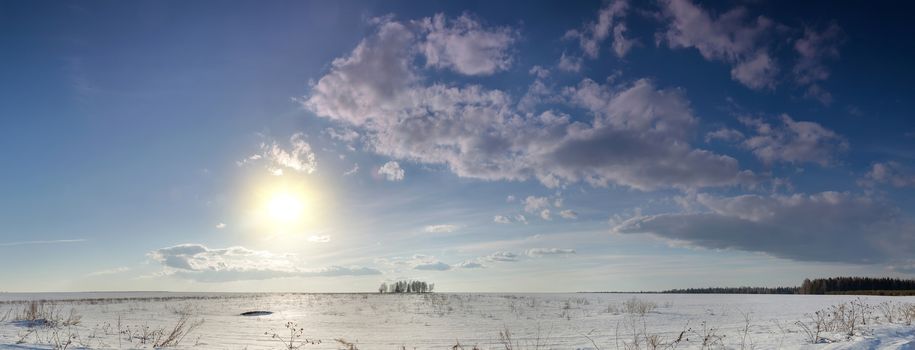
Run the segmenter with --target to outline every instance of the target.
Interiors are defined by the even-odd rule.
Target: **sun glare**
[[[256,221],[259,231],[272,234],[281,234],[285,235],[306,232],[314,222],[316,216],[314,204],[314,194],[309,191],[302,185],[296,185],[288,183],[282,183],[264,187],[259,190],[255,202]]]
[[[273,194],[266,204],[266,209],[268,217],[274,222],[280,224],[289,224],[294,223],[300,220],[303,214],[304,209],[304,205],[301,199],[294,194],[281,192]]]

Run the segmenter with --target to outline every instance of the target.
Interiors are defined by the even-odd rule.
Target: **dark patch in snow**
[[[268,311],[249,311],[239,314],[242,316],[263,316],[270,315],[274,312]]]
[[[12,321],[13,324],[20,327],[24,327],[31,328],[35,327],[48,326],[50,323],[45,319],[37,319],[35,320],[20,320]]]

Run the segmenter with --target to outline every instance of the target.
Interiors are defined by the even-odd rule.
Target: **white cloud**
[[[569,72],[580,72],[583,64],[583,61],[581,57],[573,56],[562,53],[557,67],[561,70]]]
[[[300,133],[295,133],[290,137],[288,150],[275,141],[265,142],[260,145],[261,152],[250,156],[236,163],[240,166],[261,161],[267,161],[266,168],[273,175],[280,176],[284,174],[284,170],[291,170],[296,172],[309,174],[314,172],[317,166],[316,157],[309,144],[304,139],[304,134]]]
[[[438,261],[436,262],[424,263],[413,266],[415,270],[421,270],[442,271],[446,271],[451,269],[451,266],[443,262]]]
[[[266,251],[257,251],[238,246],[221,249],[211,249],[201,244],[183,244],[151,251],[148,255],[152,260],[160,263],[165,267],[164,274],[176,276],[204,282],[217,282],[243,280],[255,280],[288,277],[368,275],[381,274],[377,269],[363,267],[351,267],[333,266],[310,269],[301,268],[302,264],[296,256],[289,254],[276,254]]]
[[[574,249],[560,248],[533,248],[526,251],[526,255],[530,257],[560,256],[565,256],[577,253]]]
[[[459,226],[450,224],[441,224],[437,225],[430,225],[424,227],[424,231],[428,233],[450,233],[455,231],[459,229]]]
[[[560,214],[561,217],[567,219],[577,219],[578,217],[578,213],[572,210],[567,209],[561,211]]]
[[[808,87],[804,96],[816,99],[825,105],[829,105],[832,100],[831,94],[822,88],[818,83],[829,79],[830,72],[823,62],[826,59],[835,59],[839,57],[838,47],[841,43],[843,35],[840,27],[836,23],[832,23],[820,33],[812,28],[805,28],[804,36],[794,42],[794,48],[799,57],[793,69],[795,80],[799,85]]]
[[[327,128],[323,131],[332,139],[339,141],[348,142],[353,142],[359,138],[359,133],[353,130],[347,128],[337,129],[331,128]]]
[[[536,76],[539,79],[546,79],[550,74],[550,70],[538,65],[534,65],[529,71],[529,74]]]
[[[550,201],[548,197],[527,196],[524,201],[524,211],[529,213],[533,213],[545,208],[549,208],[550,204]]]
[[[705,59],[723,61],[733,65],[731,73],[732,78],[753,89],[773,88],[778,70],[775,60],[768,51],[765,39],[769,32],[774,26],[774,22],[762,15],[747,21],[747,8],[737,7],[714,18],[706,11],[689,0],[662,0],[663,15],[669,20],[669,25],[665,33],[658,36],[672,48],[696,48]]]
[[[449,264],[439,261],[432,256],[417,254],[407,260],[403,260],[395,259],[394,264],[404,264],[410,266],[413,270],[444,271],[450,270],[453,268]]]
[[[560,102],[552,88],[549,87],[538,77],[528,88],[527,92],[522,97],[517,104],[519,111],[530,112],[535,112],[537,107],[545,103],[552,102]]]
[[[702,194],[697,195],[697,202],[708,210],[702,212],[640,216],[629,219],[613,228],[617,233],[650,233],[672,241],[710,249],[732,249],[765,253],[778,257],[796,260],[872,264],[887,264],[908,260],[915,251],[915,226],[900,217],[899,209],[880,200],[868,197],[836,192],[824,192],[810,195],[745,195],[733,197],[719,197]]]
[[[485,268],[486,267],[482,264],[478,262],[474,261],[465,261],[455,266],[457,267],[465,269]]]
[[[466,13],[455,19],[449,21],[442,13],[418,22],[426,38],[419,45],[419,49],[426,58],[426,65],[431,67],[452,69],[456,72],[467,75],[488,75],[508,69],[511,65],[512,59],[509,49],[519,36],[517,32],[508,27],[486,28],[478,21]]]
[[[334,60],[331,70],[314,85],[310,94],[303,99],[304,106],[319,116],[339,121],[360,132],[369,150],[394,159],[444,166],[460,177],[488,180],[519,181],[534,178],[550,188],[566,183],[584,181],[596,186],[615,184],[646,190],[665,187],[686,188],[735,185],[752,181],[752,173],[740,170],[736,159],[689,147],[696,120],[682,91],[675,89],[657,89],[650,81],[640,80],[628,85],[603,86],[586,79],[578,86],[565,89],[563,95],[572,104],[590,111],[576,120],[562,112],[519,113],[509,95],[499,90],[490,90],[477,85],[424,84],[410,53],[415,50],[414,35],[405,25],[389,21],[379,25],[378,31],[362,41],[350,55]],[[388,67],[381,71],[372,67]]]
[[[544,220],[551,220],[552,218],[550,209],[544,209],[540,211],[540,217]]]
[[[405,172],[400,166],[398,162],[394,161],[389,161],[379,168],[378,174],[382,175],[389,181],[402,181],[405,176]]]
[[[337,58],[332,63],[332,71],[320,79],[312,88],[312,95],[303,101],[306,107],[317,115],[361,125],[383,111],[399,107],[405,97],[403,91],[416,80],[411,64],[415,41],[415,35],[402,23],[386,21],[379,25],[377,33],[363,40],[348,57]]]
[[[744,135],[739,131],[734,129],[726,128],[720,128],[716,130],[708,133],[707,133],[705,137],[705,142],[708,143],[714,140],[720,140],[728,142],[734,142],[739,141],[744,139]]]
[[[217,229],[223,229],[227,227],[228,226],[224,223],[221,222],[215,225],[216,230]]]
[[[514,262],[518,261],[518,256],[517,254],[505,251],[498,251],[480,259],[487,261],[494,262]]]
[[[358,163],[354,163],[352,168],[348,170],[343,173],[343,176],[349,176],[355,174],[360,170],[359,165]]]
[[[625,37],[625,33],[627,29],[625,22],[622,22],[630,5],[627,0],[612,0],[598,11],[598,21],[588,23],[579,30],[569,30],[564,37],[568,39],[577,39],[582,50],[589,58],[596,58],[599,56],[601,43],[609,38],[613,33],[613,42],[612,46],[617,56],[622,57],[630,50],[634,43],[634,41]]]
[[[290,150],[285,150],[275,142],[269,145],[263,145],[264,153],[264,157],[272,162],[272,168],[277,170],[288,169],[302,173],[313,173],[316,169],[316,158],[309,144],[304,141],[304,135],[301,133],[296,133],[290,137],[289,142],[291,146]]]
[[[732,78],[753,89],[759,90],[766,88],[774,88],[775,84],[775,77],[779,71],[773,58],[769,56],[769,53],[763,50],[759,50],[745,60],[738,63],[732,68],[731,73]]]
[[[768,164],[779,162],[797,163],[810,162],[825,166],[833,163],[837,154],[846,151],[849,147],[848,141],[843,137],[815,122],[793,120],[790,116],[784,114],[779,117],[781,124],[775,125],[770,124],[760,119],[748,118],[740,118],[741,122],[752,128],[755,133],[744,140],[743,146],[753,152],[759,159]]]
[[[494,220],[495,223],[504,224],[509,224],[511,223],[511,219],[505,216],[500,215],[496,215],[493,220]]]
[[[887,184],[894,187],[915,187],[915,173],[912,169],[894,161],[888,162],[877,162],[872,165],[869,171],[865,174],[864,179],[860,181],[863,185],[870,186],[878,184]]]

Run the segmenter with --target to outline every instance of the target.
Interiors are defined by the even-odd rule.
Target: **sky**
[[[497,1],[107,1],[85,2],[0,1],[0,266],[1,291],[171,290],[176,291],[374,291],[381,282],[416,278],[435,283],[438,291],[497,292],[640,291],[712,286],[792,286],[807,278],[847,275],[912,277],[915,272],[915,88],[915,49],[908,5],[895,2],[792,2],[662,0],[643,2],[614,0],[563,2]]]

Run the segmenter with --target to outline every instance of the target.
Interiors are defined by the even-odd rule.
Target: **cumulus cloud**
[[[223,229],[227,227],[228,226],[224,223],[220,222],[221,223],[217,223],[215,226],[216,229]]]
[[[577,73],[581,70],[583,63],[582,57],[573,56],[562,53],[559,62],[557,66],[560,70]]]
[[[877,162],[873,164],[860,183],[867,186],[873,186],[879,184],[886,184],[895,187],[915,187],[915,173],[912,169],[894,161],[888,162]]]
[[[309,174],[314,172],[317,167],[316,157],[310,146],[304,139],[304,134],[300,133],[295,133],[289,138],[289,148],[281,146],[277,141],[265,142],[260,145],[261,152],[250,156],[241,161],[237,162],[240,167],[250,163],[265,161],[267,170],[274,175],[280,176],[283,175],[285,170],[290,170],[301,173]]]
[[[560,211],[560,215],[562,218],[569,219],[577,219],[578,217],[578,213],[572,210],[567,209],[565,210]]]
[[[561,178],[582,179],[594,185],[605,185],[612,182],[640,189],[652,189],[663,186],[687,188],[730,185],[753,182],[754,175],[748,171],[741,171],[735,158],[689,147],[689,141],[697,121],[680,90],[657,90],[649,80],[639,80],[626,90],[618,91],[585,79],[576,87],[566,89],[566,93],[572,102],[594,114],[596,127],[575,130],[563,144],[559,145],[553,155],[555,161],[563,165],[555,173]]]
[[[524,211],[529,213],[533,213],[545,208],[549,208],[550,204],[550,201],[548,197],[529,196],[524,199]]]
[[[780,124],[773,125],[760,119],[741,117],[740,122],[752,128],[755,133],[744,140],[743,145],[762,161],[768,164],[776,162],[801,163],[808,162],[817,163],[824,166],[832,164],[837,154],[846,151],[849,147],[848,141],[843,137],[815,122],[803,121],[796,121],[784,113],[779,119]]]
[[[630,5],[627,0],[615,0],[608,3],[598,11],[598,18],[596,22],[589,22],[580,29],[572,30],[567,31],[564,37],[568,39],[577,39],[582,50],[586,56],[593,59],[599,56],[601,44],[612,35],[612,47],[615,54],[619,57],[625,56],[634,44],[634,40],[624,37],[627,30],[626,24],[623,21]]]
[[[577,253],[574,249],[562,248],[533,248],[526,251],[526,255],[530,257],[560,256],[565,256]]]
[[[726,12],[715,18],[702,8],[689,0],[663,0],[662,5],[662,14],[669,22],[666,32],[659,34],[659,39],[667,43],[670,48],[696,48],[705,59],[723,61],[732,65],[731,75],[733,79],[753,89],[773,88],[776,83],[775,79],[778,72],[777,64],[767,48],[766,38],[769,32],[774,26],[774,22],[764,16],[748,19],[747,8],[738,7]]]
[[[411,53],[416,51],[416,34],[400,22],[387,21],[379,24],[378,31],[364,39],[349,55],[334,60],[330,71],[313,85],[310,94],[301,100],[305,107],[319,116],[337,121],[360,132],[368,150],[396,159],[445,166],[458,176],[477,179],[521,181],[533,178],[552,188],[566,183],[584,181],[596,186],[615,184],[646,190],[665,187],[688,188],[735,185],[748,182],[753,174],[740,170],[734,158],[690,147],[696,120],[682,91],[674,89],[657,89],[648,79],[618,86],[601,85],[589,80],[564,90],[563,95],[573,107],[583,107],[589,114],[576,116],[550,110],[539,113],[519,113],[509,95],[501,90],[490,90],[477,85],[451,85],[424,81]]]
[[[452,20],[447,19],[442,13],[435,16],[418,21],[425,38],[419,45],[419,49],[425,57],[427,67],[446,68],[465,75],[490,75],[507,69],[511,66],[512,58],[509,49],[519,36],[516,31],[508,27],[486,28],[478,21],[466,13]]]
[[[381,271],[366,267],[353,267],[333,266],[310,269],[301,268],[301,263],[296,256],[289,254],[275,254],[268,251],[257,251],[238,246],[220,249],[212,249],[200,244],[183,244],[175,246],[157,249],[147,254],[149,258],[165,266],[164,274],[176,276],[204,282],[217,282],[241,280],[256,280],[287,277],[376,275]]]
[[[794,48],[799,57],[793,69],[795,81],[802,86],[806,86],[805,96],[817,100],[826,106],[832,102],[832,95],[818,84],[828,79],[830,75],[830,71],[823,62],[827,59],[836,59],[839,55],[838,47],[841,43],[843,35],[840,27],[836,23],[832,23],[821,32],[809,27],[805,28],[804,36],[794,42]]]
[[[398,162],[394,161],[389,161],[379,168],[378,173],[383,176],[389,181],[399,181],[403,180],[405,176],[405,172],[400,166]]]
[[[550,70],[538,65],[534,65],[529,71],[529,74],[536,76],[539,79],[544,79],[550,76]]]
[[[542,78],[537,78],[528,88],[527,92],[522,97],[517,104],[519,111],[530,112],[534,112],[536,108],[542,104],[552,102],[558,102],[558,101],[552,88],[547,86],[544,82]]]
[[[791,260],[872,264],[890,264],[908,259],[915,254],[915,227],[901,217],[897,208],[878,199],[837,192],[824,192],[810,195],[744,195],[733,197],[721,197],[699,194],[695,200],[707,210],[699,212],[663,214],[632,217],[613,228],[616,233],[649,233],[672,241],[710,249],[732,249],[763,253]]]
[[[424,231],[428,233],[448,233],[453,232],[459,229],[459,226],[451,224],[441,224],[437,225],[430,225],[424,227]]]

